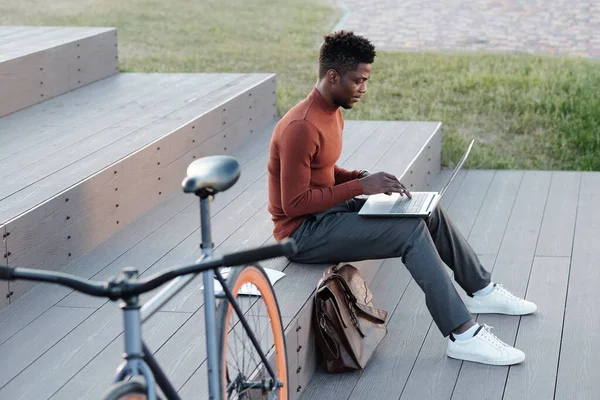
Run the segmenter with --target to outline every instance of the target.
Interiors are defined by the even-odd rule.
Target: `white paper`
[[[260,292],[253,284],[247,283],[242,286],[238,292],[239,295],[245,295],[260,296]],[[263,268],[267,275],[269,279],[272,286],[286,274],[282,272],[277,270]],[[222,288],[219,282],[215,278],[214,283],[214,290],[215,294],[222,294],[223,292]],[[223,278],[227,279],[228,273],[229,275],[230,268],[224,268],[220,270]]]

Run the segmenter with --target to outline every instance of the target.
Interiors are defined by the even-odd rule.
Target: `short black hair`
[[[319,78],[323,78],[329,69],[333,69],[343,76],[346,72],[358,69],[358,63],[364,63],[369,64],[373,63],[376,54],[374,45],[367,39],[361,36],[355,34],[351,31],[346,31],[342,30],[324,36],[324,42],[321,47],[319,61]]]

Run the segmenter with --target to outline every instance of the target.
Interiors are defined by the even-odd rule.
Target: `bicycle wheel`
[[[114,384],[107,392],[107,394],[102,398],[105,400],[147,400],[146,392],[147,393],[146,385],[143,383],[135,381],[129,381],[127,382],[123,381]]]
[[[227,284],[245,316],[246,320],[279,381],[284,386],[274,389],[270,376],[257,351],[228,299],[224,298],[220,301],[217,312],[217,333],[219,340],[219,358],[221,369],[221,378],[224,397],[228,399],[288,399],[288,377],[284,331],[278,304],[272,287],[266,274],[260,265],[231,268],[227,281]],[[259,290],[261,296],[238,296],[241,289],[249,289],[253,287]]]

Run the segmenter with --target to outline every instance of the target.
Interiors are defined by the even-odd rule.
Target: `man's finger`
[[[387,189],[394,192],[401,193],[401,192],[406,189],[404,188],[397,182],[391,182],[386,186],[386,190]]]

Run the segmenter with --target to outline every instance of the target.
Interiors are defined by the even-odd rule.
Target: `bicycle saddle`
[[[196,195],[203,196],[213,195],[219,192],[225,191],[236,183],[240,175],[240,166],[238,162],[235,158],[228,156],[208,156],[199,159],[191,163],[187,169],[187,175],[182,184],[184,192],[189,193],[195,193]]]

